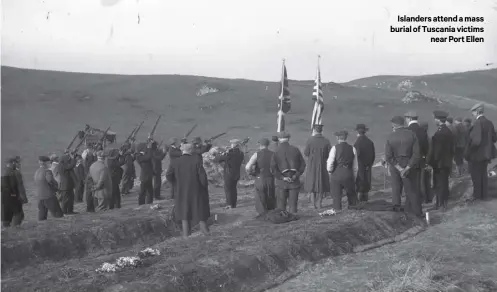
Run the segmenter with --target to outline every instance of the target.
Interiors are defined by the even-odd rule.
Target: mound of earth
[[[402,99],[402,103],[408,104],[416,102],[428,102],[437,103],[441,104],[443,102],[437,98],[427,96],[418,91],[407,91],[405,95]]]

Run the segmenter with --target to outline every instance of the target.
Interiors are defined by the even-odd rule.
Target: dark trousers
[[[469,169],[473,185],[473,198],[481,200],[487,198],[488,194],[488,176],[487,172],[488,166],[488,161],[471,161],[469,164]]]
[[[59,199],[61,206],[61,208],[64,214],[72,213],[74,210],[74,189],[71,189],[67,190],[63,190],[59,191]]]
[[[449,177],[451,172],[451,168],[437,168],[433,169],[433,174],[436,178],[436,185],[434,186],[436,195],[436,206],[439,207],[446,207],[448,202],[450,192],[449,187]]]
[[[23,205],[17,196],[13,196],[5,199],[2,203],[2,216],[3,226],[7,227],[12,225],[13,226],[17,226],[21,224],[24,218]]]
[[[145,204],[145,202],[148,204],[152,204],[153,202],[154,197],[153,192],[153,181],[152,176],[151,178],[144,180],[141,181],[140,186],[140,190],[138,200],[138,204],[141,205]]]
[[[338,167],[331,176],[331,192],[333,200],[333,209],[338,210],[342,210],[342,193],[344,189],[347,196],[349,206],[353,206],[357,204],[358,200],[356,191],[356,187],[355,183],[352,169],[342,167]]]
[[[226,204],[232,207],[232,208],[236,208],[237,200],[237,187],[238,179],[231,178],[229,177],[225,177],[224,180],[224,188],[226,199]]]
[[[84,187],[84,181],[80,181],[76,183],[75,192],[75,201],[77,202],[81,202],[83,201]]]
[[[173,181],[172,183],[170,183],[171,188],[170,189],[170,195],[171,199],[174,199],[176,189],[176,185]]]
[[[277,205],[277,209],[284,210],[286,210],[287,204],[289,205],[289,212],[294,214],[297,213],[298,197],[300,189],[299,188],[291,189],[287,189],[279,187],[276,187]]]
[[[418,187],[419,174],[420,170],[414,168],[409,171],[406,177],[402,178],[399,171],[392,166],[390,166],[390,170],[392,182],[392,202],[394,206],[399,207],[401,206],[401,197],[403,189],[406,195],[405,205],[404,207],[405,211],[413,214],[419,217],[422,217],[422,205],[421,198],[419,194]]]
[[[457,166],[462,166],[464,163],[464,147],[457,147],[455,148],[454,157],[454,161]]]
[[[156,175],[154,175],[153,182],[153,184],[154,198],[158,199],[160,198],[160,194],[162,182],[162,178],[160,174]]]
[[[359,166],[358,173],[356,179],[356,189],[359,194],[359,201],[365,202],[368,201],[368,194],[371,188],[372,172],[371,166]]]
[[[113,179],[112,194],[109,200],[109,209],[120,208],[121,208],[121,195],[119,185],[119,181],[114,181]]]
[[[131,175],[123,174],[123,177],[121,183],[121,193],[124,194],[128,194],[133,187],[134,183],[134,177]]]
[[[275,187],[274,178],[272,177],[268,178],[260,177],[255,180],[255,189],[256,193],[255,200],[255,207],[258,214],[261,214],[267,211],[275,209],[276,205]]]
[[[419,177],[420,179],[420,191],[422,199],[425,203],[429,203],[432,202],[433,197],[431,187],[431,170],[422,169],[421,168]]]
[[[61,208],[59,202],[55,196],[52,197],[47,199],[42,199],[38,201],[38,221],[42,221],[47,219],[48,212],[55,218],[59,218],[63,217],[63,213]]]

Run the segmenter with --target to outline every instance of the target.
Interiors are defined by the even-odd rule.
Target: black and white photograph
[[[85,0],[1,0],[1,236],[1,292],[481,292],[497,292],[497,0],[448,0],[254,1]]]

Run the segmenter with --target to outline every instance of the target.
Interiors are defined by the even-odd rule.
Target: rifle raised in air
[[[103,147],[103,144],[109,130],[110,130],[112,124],[112,122],[109,126],[104,132],[102,136],[99,141],[99,145],[100,143]]]
[[[163,115],[159,115],[159,117],[158,117],[154,126],[152,129],[152,130],[149,135],[148,139],[151,140],[153,140],[153,137],[155,133],[157,126],[162,116]]]
[[[79,136],[79,130],[71,141],[66,149],[66,151],[70,150],[72,146],[75,141]]]
[[[82,145],[86,138],[89,133],[90,132],[85,132],[85,135],[84,136],[80,141],[72,152],[74,154],[76,154],[78,151],[81,145]]]
[[[216,139],[226,134],[228,132],[224,132],[222,133],[221,133],[210,138],[205,140],[205,142],[211,142]]]
[[[181,140],[182,143],[186,143],[187,141],[188,136],[195,130],[198,125],[199,124],[195,124],[185,135]]]

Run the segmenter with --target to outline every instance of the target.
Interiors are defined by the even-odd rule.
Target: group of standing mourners
[[[38,220],[46,220],[49,212],[57,218],[74,213],[74,203],[86,199],[87,211],[94,212],[121,207],[121,195],[129,193],[133,186],[136,175],[134,161],[140,165],[140,187],[137,204],[152,204],[155,199],[160,199],[162,161],[168,153],[171,162],[165,176],[171,185],[171,197],[175,202],[174,218],[182,222],[183,236],[190,235],[192,226],[199,222],[202,233],[209,234],[207,220],[210,216],[208,181],[202,155],[213,147],[210,140],[202,141],[200,137],[194,138],[192,142],[171,138],[168,144],[160,150],[156,141],[149,137],[148,142],[135,145],[127,142],[121,148],[104,151],[102,145],[87,148],[81,155],[68,151],[60,158],[55,155],[39,157],[39,168],[34,174],[35,190],[38,200]],[[430,140],[427,133],[428,123],[418,124],[418,114],[411,112],[391,118],[393,131],[388,135],[385,145],[385,162],[391,177],[392,187],[392,201],[395,210],[402,210],[422,217],[422,202],[430,203],[432,199],[430,173],[432,173],[436,201],[435,208],[446,209],[449,196],[449,179],[454,161],[459,175],[465,172],[464,160],[468,161],[468,168],[473,184],[475,199],[486,199],[488,194],[487,168],[490,161],[495,158],[497,137],[493,123],[484,117],[484,104],[477,104],[471,110],[476,121],[471,125],[471,120],[457,118],[453,125],[446,112],[434,111],[434,118],[437,130]],[[324,125],[314,125],[311,138],[307,142],[303,152],[289,143],[291,135],[284,131],[271,139],[263,138],[258,141],[259,150],[252,155],[245,166],[247,173],[255,177],[255,209],[260,214],[275,209],[297,213],[298,197],[302,188],[309,194],[315,209],[322,208],[322,201],[325,193],[331,193],[334,210],[342,210],[342,193],[346,193],[349,207],[367,201],[371,188],[372,170],[375,159],[375,145],[366,135],[368,128],[363,124],[358,124],[355,129],[358,136],[353,146],[347,142],[349,134],[346,130],[335,132],[337,143],[332,146],[330,141],[322,135]],[[28,202],[20,170],[20,157],[7,159],[2,177],[2,226],[19,225],[24,218],[23,205]],[[226,197],[226,208],[237,208],[237,187],[244,158],[240,140],[232,139],[230,148],[215,156],[215,163],[223,163],[224,186]],[[404,190],[406,196],[405,203],[401,207],[401,195]],[[302,186],[300,178],[305,174]]]

